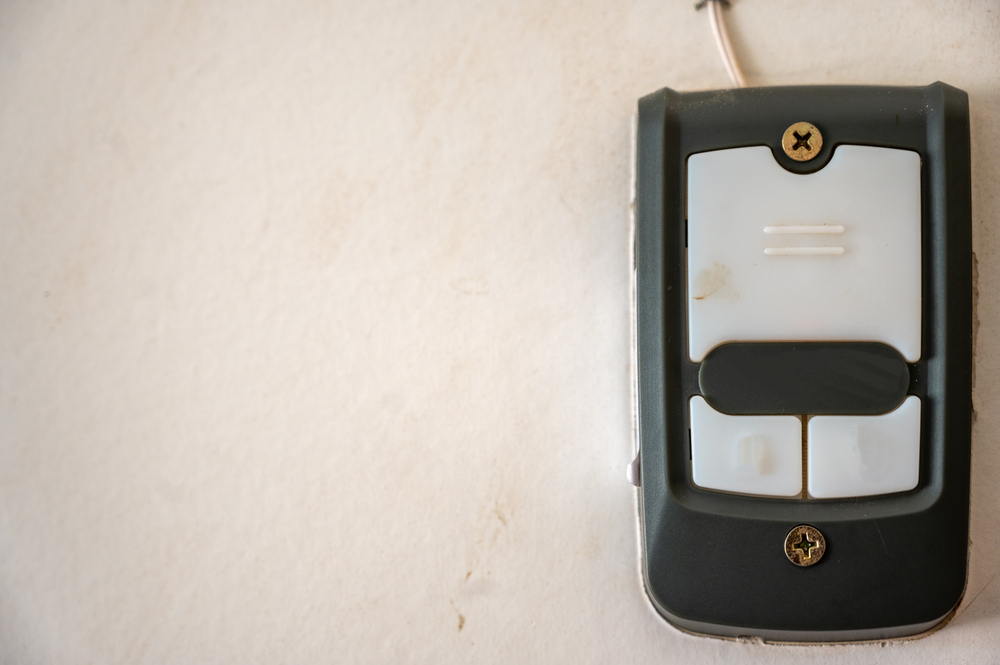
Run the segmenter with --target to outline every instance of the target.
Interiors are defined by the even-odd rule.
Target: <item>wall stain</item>
[[[508,523],[506,517],[502,511],[498,500],[494,507],[492,511],[493,513],[505,528],[507,527]]]
[[[493,496],[492,501],[482,508],[479,517],[478,536],[469,546],[466,556],[466,572],[462,583],[467,583],[483,562],[498,546],[502,536],[506,533],[515,510],[509,501],[507,493],[502,490],[503,480],[498,477],[493,480],[493,487],[490,492]]]
[[[464,616],[457,608],[455,604],[454,599],[449,599],[450,604],[455,611],[457,615],[457,632],[461,632],[463,630],[466,620]]]

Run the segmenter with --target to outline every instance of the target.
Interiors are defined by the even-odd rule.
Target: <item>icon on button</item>
[[[737,463],[736,474],[743,477],[754,477],[766,475],[767,450],[765,442],[758,436],[745,436],[738,440],[737,449]]]
[[[862,424],[857,424],[852,429],[851,435],[852,442],[851,451],[854,457],[855,468],[854,469],[856,478],[860,481],[880,481],[886,474],[889,463],[887,449],[892,446],[892,441],[885,441],[877,428]]]

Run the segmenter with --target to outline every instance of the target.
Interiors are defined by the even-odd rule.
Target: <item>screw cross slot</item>
[[[786,155],[796,161],[808,161],[817,156],[823,144],[822,135],[815,126],[807,122],[797,122],[786,129],[782,137],[782,147]]]
[[[799,542],[794,544],[792,548],[802,551],[802,559],[810,559],[810,550],[816,546],[815,542],[808,539],[807,534],[803,533]]]
[[[801,525],[792,529],[786,537],[784,547],[787,558],[795,565],[804,567],[813,565],[819,561],[825,553],[826,545],[824,536],[815,528],[807,525]]]
[[[809,141],[813,133],[807,131],[804,136],[799,134],[799,132],[793,131],[793,136],[796,140],[792,148],[793,151],[803,149],[810,150],[811,148]]]

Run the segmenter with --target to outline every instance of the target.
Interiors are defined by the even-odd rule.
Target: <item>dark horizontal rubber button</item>
[[[800,414],[817,415],[874,415],[886,413],[900,405],[906,396],[910,380],[909,367],[900,353],[890,346],[875,342],[739,342],[721,345],[710,352],[701,364],[699,374],[700,387],[705,400],[719,412],[735,415]]]

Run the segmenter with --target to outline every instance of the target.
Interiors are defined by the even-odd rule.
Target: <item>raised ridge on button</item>
[[[844,227],[841,225],[833,225],[814,224],[810,225],[771,225],[764,228],[764,234],[820,234],[836,235],[844,233]]]
[[[903,357],[893,347],[877,342],[736,342],[721,345],[712,350],[701,364],[699,374],[701,393],[709,404],[720,412],[732,415],[768,415],[791,414],[827,415],[877,415],[892,411],[905,400],[910,381],[909,367]]]
[[[764,255],[840,255],[844,253],[844,247],[781,247],[773,248],[769,247],[764,249]]]

